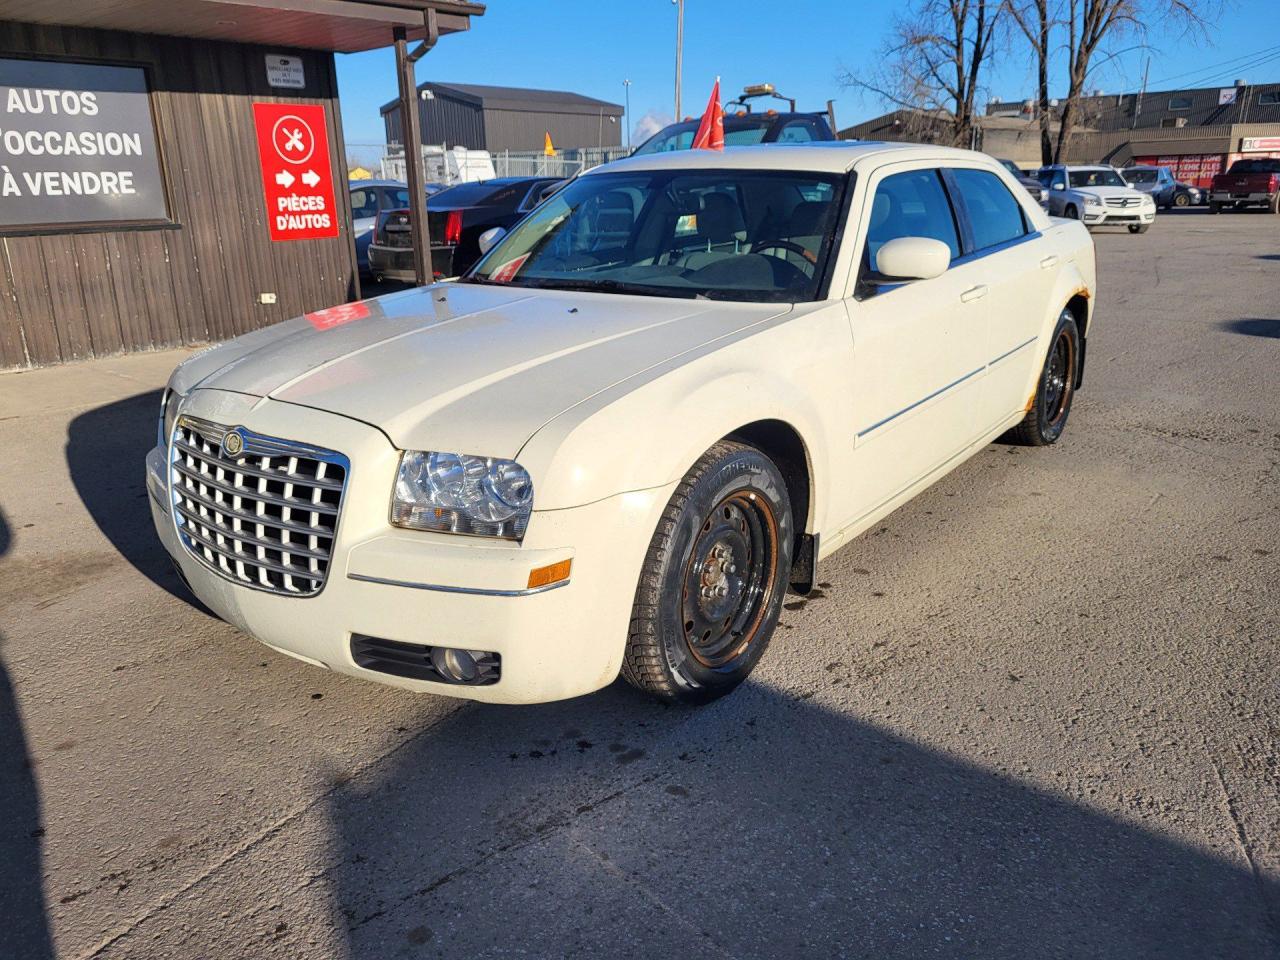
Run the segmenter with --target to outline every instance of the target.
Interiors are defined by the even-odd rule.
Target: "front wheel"
[[[702,704],[729,693],[748,676],[767,646],[778,619],[790,571],[794,533],[792,513],[784,479],[776,465],[759,450],[738,442],[720,441],[705,453],[678,485],[651,540],[637,588],[622,673],[633,686],[662,700]]]
[[[1008,433],[1007,438],[1012,442],[1029,446],[1043,446],[1055,443],[1064,430],[1074,397],[1075,385],[1079,362],[1079,331],[1074,315],[1069,309],[1065,309],[1060,316],[1050,342],[1050,347],[1040,377],[1037,391],[1023,420]]]
[[[1131,234],[1144,234],[1149,228],[1149,224],[1128,224],[1128,229]]]
[[[1182,208],[1184,208],[1190,205],[1191,201],[1190,195],[1186,193],[1177,193],[1173,198],[1173,205]]]
[[[1066,218],[1079,220],[1080,216],[1077,207],[1073,205],[1068,205],[1065,209],[1064,214]]]

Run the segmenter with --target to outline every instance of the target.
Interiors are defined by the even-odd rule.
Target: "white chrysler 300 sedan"
[[[623,676],[666,700],[705,702],[740,684],[766,650],[786,591],[807,592],[818,562],[997,437],[1039,446],[1059,439],[1081,380],[1095,281],[1094,247],[1082,223],[1050,219],[997,161],[976,153],[910,145],[830,143],[652,154],[599,167],[575,179],[499,240],[467,277],[310,315],[244,336],[188,360],[172,374],[147,468],[155,527],[192,591],[210,609],[273,648],[315,665],[418,690],[503,702],[545,701],[589,693]]]

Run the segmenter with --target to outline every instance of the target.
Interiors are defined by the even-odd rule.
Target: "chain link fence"
[[[444,186],[499,177],[570,177],[595,166],[628,156],[628,147],[578,148],[559,150],[552,156],[540,151],[504,151],[490,154],[486,151],[440,145],[422,145],[426,182]],[[400,144],[370,143],[347,143],[348,170],[353,179],[376,178],[406,181],[406,166],[404,150]]]

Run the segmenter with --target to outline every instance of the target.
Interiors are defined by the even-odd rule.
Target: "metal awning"
[[[427,13],[435,10],[439,36],[467,30],[471,16],[484,15],[485,5],[464,0],[0,0],[0,19],[48,25],[89,28],[341,52],[361,51],[391,45],[400,29],[410,41],[428,38]]]

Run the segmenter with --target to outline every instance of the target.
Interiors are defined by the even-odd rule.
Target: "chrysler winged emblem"
[[[234,427],[227,431],[223,438],[221,446],[223,455],[230,458],[236,458],[243,452],[245,443],[243,431],[238,427]]]

